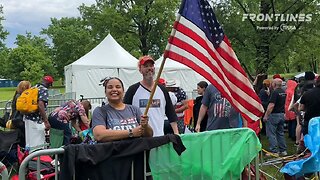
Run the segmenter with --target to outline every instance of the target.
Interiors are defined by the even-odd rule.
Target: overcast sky
[[[75,17],[80,15],[77,8],[83,3],[87,5],[95,4],[95,0],[0,0],[0,3],[3,7],[3,15],[5,19],[3,23],[4,28],[10,33],[8,36],[6,41],[7,47],[14,47],[15,37],[16,39],[17,34],[21,34],[25,35],[26,32],[30,32],[34,35],[38,35],[42,28],[47,28],[49,24],[51,24],[50,18],[53,17],[57,18],[66,17]]]

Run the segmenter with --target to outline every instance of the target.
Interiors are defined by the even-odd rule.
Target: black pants
[[[288,123],[288,130],[289,138],[295,141],[296,139],[295,128],[296,130],[297,123],[296,119],[287,121]]]

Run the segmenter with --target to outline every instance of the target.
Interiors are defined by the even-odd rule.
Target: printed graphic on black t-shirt
[[[160,104],[160,99],[153,99],[151,103],[150,108],[160,108],[161,102]],[[139,107],[141,108],[145,108],[147,106],[148,100],[149,99],[140,99],[139,102]]]

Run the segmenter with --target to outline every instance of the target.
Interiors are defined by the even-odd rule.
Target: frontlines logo
[[[252,21],[256,21],[260,22],[265,21],[287,22],[310,22],[312,19],[312,14],[243,14],[242,21],[249,19]],[[257,26],[257,29],[260,30],[274,30],[278,31],[279,30],[284,31],[288,30],[289,31],[296,30],[296,26],[292,25],[287,25],[283,23],[278,26]]]
[[[310,22],[312,19],[312,14],[243,14],[242,21],[249,19],[253,21],[272,21],[289,22]]]

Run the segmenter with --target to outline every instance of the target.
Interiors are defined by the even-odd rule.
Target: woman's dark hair
[[[104,85],[106,90],[106,86],[108,82],[112,79],[114,79],[118,80],[121,84],[123,91],[124,89],[124,85],[122,81],[122,80],[117,77],[108,77],[104,79],[103,85],[103,87]]]
[[[88,118],[89,114],[89,110],[92,108],[90,101],[86,100],[82,100],[84,101],[81,101],[81,103],[83,106],[85,110],[85,112]]]
[[[208,83],[204,81],[199,81],[201,82],[197,83],[198,86],[202,88],[207,88],[208,84]]]

